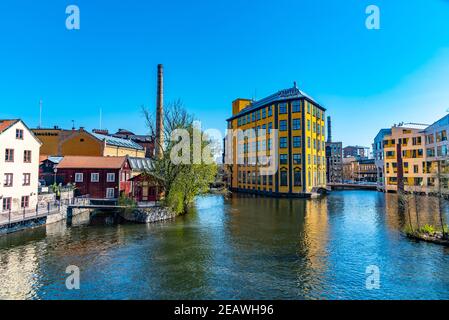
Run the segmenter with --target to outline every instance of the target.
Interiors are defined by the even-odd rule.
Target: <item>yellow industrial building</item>
[[[42,129],[40,128],[32,130],[35,135],[43,143],[40,152],[44,156],[67,156],[71,155],[82,156],[120,156],[145,157],[145,148],[130,140],[111,136],[93,132],[89,132],[80,127],[79,131],[74,129],[70,130],[61,129],[56,127],[49,129]]]
[[[325,109],[314,100],[297,88],[295,83],[293,88],[283,90],[258,101],[254,101],[246,99],[236,99],[232,105],[232,117],[227,120],[229,132],[233,132],[233,136],[230,141],[228,136],[225,156],[230,174],[231,189],[237,191],[280,196],[309,196],[314,192],[326,187],[325,129]],[[274,174],[261,174],[260,164],[256,161],[261,152],[268,156],[272,155],[270,150],[277,150],[277,159],[278,167]],[[234,133],[241,130],[245,134],[249,129],[253,129],[255,134],[242,142]],[[278,133],[276,144],[271,141],[273,136],[269,134],[274,129]],[[243,164],[239,157],[244,157]],[[243,147],[238,145],[243,143]]]

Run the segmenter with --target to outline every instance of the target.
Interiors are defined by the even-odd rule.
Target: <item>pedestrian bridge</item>
[[[332,190],[377,190],[377,184],[363,183],[329,183],[328,182],[327,187]]]

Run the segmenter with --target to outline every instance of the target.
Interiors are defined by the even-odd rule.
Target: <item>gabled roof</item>
[[[128,159],[125,157],[112,157],[90,156],[65,156],[57,166],[58,169],[121,169],[124,163]]]
[[[4,120],[0,119],[0,134],[7,130],[9,128],[16,123],[20,121],[19,119]]]
[[[232,116],[231,118],[227,119],[228,121],[236,118],[242,115],[246,114],[273,103],[288,100],[295,99],[299,99],[303,98],[311,102],[320,108],[325,111],[326,109],[317,102],[315,100],[299,89],[295,86],[288,89],[281,90],[276,93],[257,101],[255,101],[245,108],[238,113]]]
[[[140,150],[143,150],[144,148],[138,144],[132,141],[132,140],[115,137],[107,135],[99,134],[93,132],[89,134],[93,135],[96,139],[107,142],[106,143],[106,144],[115,146],[128,148]]]
[[[22,123],[24,127],[28,130],[32,137],[41,145],[43,144],[21,119],[0,119],[0,134],[1,134],[17,123],[20,122]]]

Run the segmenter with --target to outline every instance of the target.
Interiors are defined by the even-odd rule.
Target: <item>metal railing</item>
[[[76,197],[78,198],[64,199],[55,202],[39,203],[33,208],[23,208],[17,211],[8,210],[4,211],[0,211],[0,226],[19,222],[41,217],[43,217],[54,214],[61,214],[65,213],[69,205],[84,204],[89,204],[89,197]]]

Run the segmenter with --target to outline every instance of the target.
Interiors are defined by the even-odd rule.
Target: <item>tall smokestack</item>
[[[331,117],[329,116],[327,117],[327,121],[328,133],[327,142],[332,142],[332,134],[331,121]]]
[[[159,63],[157,74],[157,94],[156,127],[156,143],[155,148],[156,156],[160,158],[163,157],[163,148],[162,148],[164,141],[164,137],[163,112],[163,65]]]

